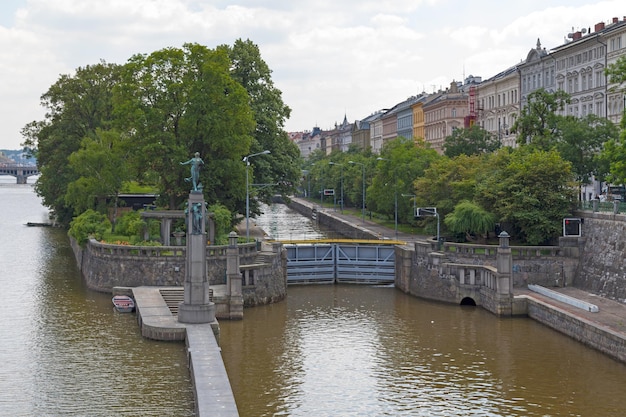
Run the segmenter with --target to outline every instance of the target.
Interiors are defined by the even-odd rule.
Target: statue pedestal
[[[179,304],[178,315],[178,321],[182,323],[194,324],[207,323],[215,322],[215,304],[211,302],[206,304],[200,304],[198,305],[181,303]]]
[[[215,321],[215,305],[210,299],[210,295],[206,264],[206,248],[207,244],[205,227],[206,223],[206,209],[202,193],[197,191],[192,191],[189,196],[187,215],[186,268],[184,286],[184,301],[179,304],[178,321],[182,323],[209,323]]]

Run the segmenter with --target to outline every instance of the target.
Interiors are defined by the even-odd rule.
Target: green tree
[[[503,229],[513,236],[532,245],[548,243],[560,234],[562,218],[570,215],[575,205],[576,195],[570,163],[562,158],[557,151],[544,151],[526,146],[510,152],[506,149],[501,150],[488,159],[489,169],[484,171],[477,183],[475,202],[496,215],[497,219],[504,224]]]
[[[367,191],[367,205],[372,210],[390,217],[394,217],[397,200],[399,222],[405,222],[409,219],[413,219],[412,209],[413,205],[408,199],[402,198],[402,194],[413,194],[413,183],[419,177],[423,176],[426,169],[440,157],[437,152],[423,142],[399,137],[385,144],[378,159],[375,174],[371,185]]]
[[[255,153],[270,150],[270,154],[261,158],[252,159],[254,177],[253,182],[260,184],[275,184],[271,186],[263,186],[257,190],[258,197],[268,203],[273,194],[281,194],[285,196],[292,195],[301,177],[300,167],[301,165],[299,148],[289,138],[284,129],[285,120],[291,115],[291,109],[282,101],[282,92],[276,88],[271,77],[272,71],[262,58],[258,47],[252,41],[237,39],[232,47],[223,46],[228,52],[231,62],[231,76],[246,89],[250,101],[250,105],[256,125],[253,135],[254,140],[250,148],[250,153]],[[251,200],[251,213],[258,213],[258,208],[255,200]]]
[[[473,235],[484,235],[488,236],[489,231],[493,230],[495,226],[495,216],[476,204],[469,201],[462,201],[456,205],[453,212],[446,215],[444,219],[444,223],[450,231],[459,234],[464,234],[468,239]]]
[[[569,94],[561,90],[551,93],[541,88],[529,94],[527,105],[522,108],[520,115],[510,129],[518,135],[517,141],[519,145],[531,145],[543,150],[548,150],[552,148],[557,137],[559,128],[558,124],[562,117],[556,113],[563,110],[565,106],[570,100]]]
[[[86,210],[98,207],[102,210],[108,207],[107,200],[112,199],[113,209],[113,226],[117,220],[118,196],[125,182],[129,180],[128,161],[129,157],[128,146],[116,131],[105,131],[97,129],[93,138],[89,137],[83,139],[81,148],[68,157],[70,167],[78,178],[68,184],[65,200],[68,205],[73,207],[75,216]]]
[[[487,152],[493,152],[502,146],[496,137],[479,126],[475,125],[469,128],[455,129],[451,135],[445,138],[444,145],[444,156],[453,157],[460,155],[475,155]]]
[[[78,242],[80,246],[85,246],[90,237],[97,240],[101,240],[105,233],[111,230],[111,223],[105,215],[90,209],[82,213],[71,221],[68,234]]]
[[[592,176],[602,178],[607,174],[601,156],[601,152],[606,142],[617,139],[618,135],[617,127],[609,120],[591,114],[581,119],[569,116],[562,118],[559,123],[559,137],[556,143],[556,149],[564,159],[571,163],[573,172],[579,187],[590,182]]]
[[[63,75],[41,96],[41,104],[47,110],[43,120],[30,122],[21,131],[25,140],[24,145],[35,150],[41,175],[35,186],[36,192],[42,199],[44,205],[50,208],[61,224],[68,225],[75,212],[66,199],[68,184],[78,179],[79,175],[69,166],[68,159],[69,155],[79,150],[83,139],[95,136],[96,129],[109,129],[113,119],[112,90],[118,79],[119,66],[100,62],[99,64],[78,68],[73,75]]]
[[[487,154],[477,155],[466,155],[462,154],[454,158],[443,157],[436,160],[425,170],[424,174],[413,183],[418,205],[428,207],[433,206],[437,207],[439,215],[443,218],[453,211],[456,205],[463,200],[473,201],[477,182],[477,177],[482,170],[490,170],[486,163],[488,159]]]
[[[121,80],[115,91],[116,114],[122,131],[133,138],[135,149],[134,167],[136,176],[147,181],[157,181],[162,204],[174,209],[181,205],[190,188],[183,180],[186,176],[185,167],[179,167],[178,162],[187,160],[198,151],[206,164],[200,175],[200,181],[204,186],[203,192],[207,201],[220,202],[231,209],[236,208],[244,198],[245,190],[245,165],[240,162],[250,149],[255,124],[246,91],[230,74],[231,64],[227,53],[223,49],[211,50],[199,44],[185,44],[182,49],[168,48],[154,52],[149,55],[135,55],[123,66]]]

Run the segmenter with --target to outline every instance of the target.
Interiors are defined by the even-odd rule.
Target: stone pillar
[[[161,237],[163,246],[170,246],[171,244],[170,239],[171,231],[172,219],[170,218],[163,218],[161,221],[161,228],[160,226],[161,233]]]
[[[238,320],[243,319],[243,306],[242,283],[239,261],[239,252],[237,244],[238,235],[234,232],[229,233],[229,244],[227,250],[227,269],[226,267],[228,301],[229,305],[229,318],[231,319]]]
[[[512,266],[512,255],[509,243],[510,236],[504,231],[500,233],[499,238],[500,244],[497,250],[497,294],[502,295],[512,295],[513,291]]]
[[[192,191],[189,196],[187,214],[186,269],[184,287],[184,301],[179,304],[178,321],[182,323],[210,323],[215,321],[215,305],[210,299],[209,283],[207,275],[206,256],[206,233],[205,229],[206,207],[201,191]]]

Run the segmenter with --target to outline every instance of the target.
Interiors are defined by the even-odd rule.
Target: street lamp
[[[350,164],[354,164],[361,165],[362,169],[362,221],[364,225],[365,223],[365,203],[366,199],[365,194],[365,165],[362,163],[353,161],[349,161]]]
[[[271,152],[268,150],[264,150],[264,151],[257,153],[249,155],[243,158],[243,160],[246,164],[246,243],[249,239],[249,174],[250,158],[261,155],[265,154],[269,154]]]
[[[396,240],[398,237],[398,210],[397,189],[397,180],[396,175],[394,169],[394,216],[395,230],[395,234]],[[390,162],[389,159],[378,157],[377,160],[382,161],[386,161]]]
[[[340,167],[340,196],[341,200],[340,207],[341,212],[343,215],[343,209],[344,205],[343,200],[344,200],[343,189],[343,164],[341,164],[330,161],[328,165],[335,165]]]

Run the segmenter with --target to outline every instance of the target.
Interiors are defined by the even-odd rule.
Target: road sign
[[[430,217],[433,216],[437,216],[437,211],[436,207],[424,207],[422,208],[417,208],[416,210],[415,217],[419,217],[426,216]]]
[[[581,218],[563,218],[563,236],[567,236],[580,237],[581,235],[581,225],[583,222]]]
[[[334,193],[334,189],[324,189],[324,195],[327,196],[334,196],[335,192]]]

